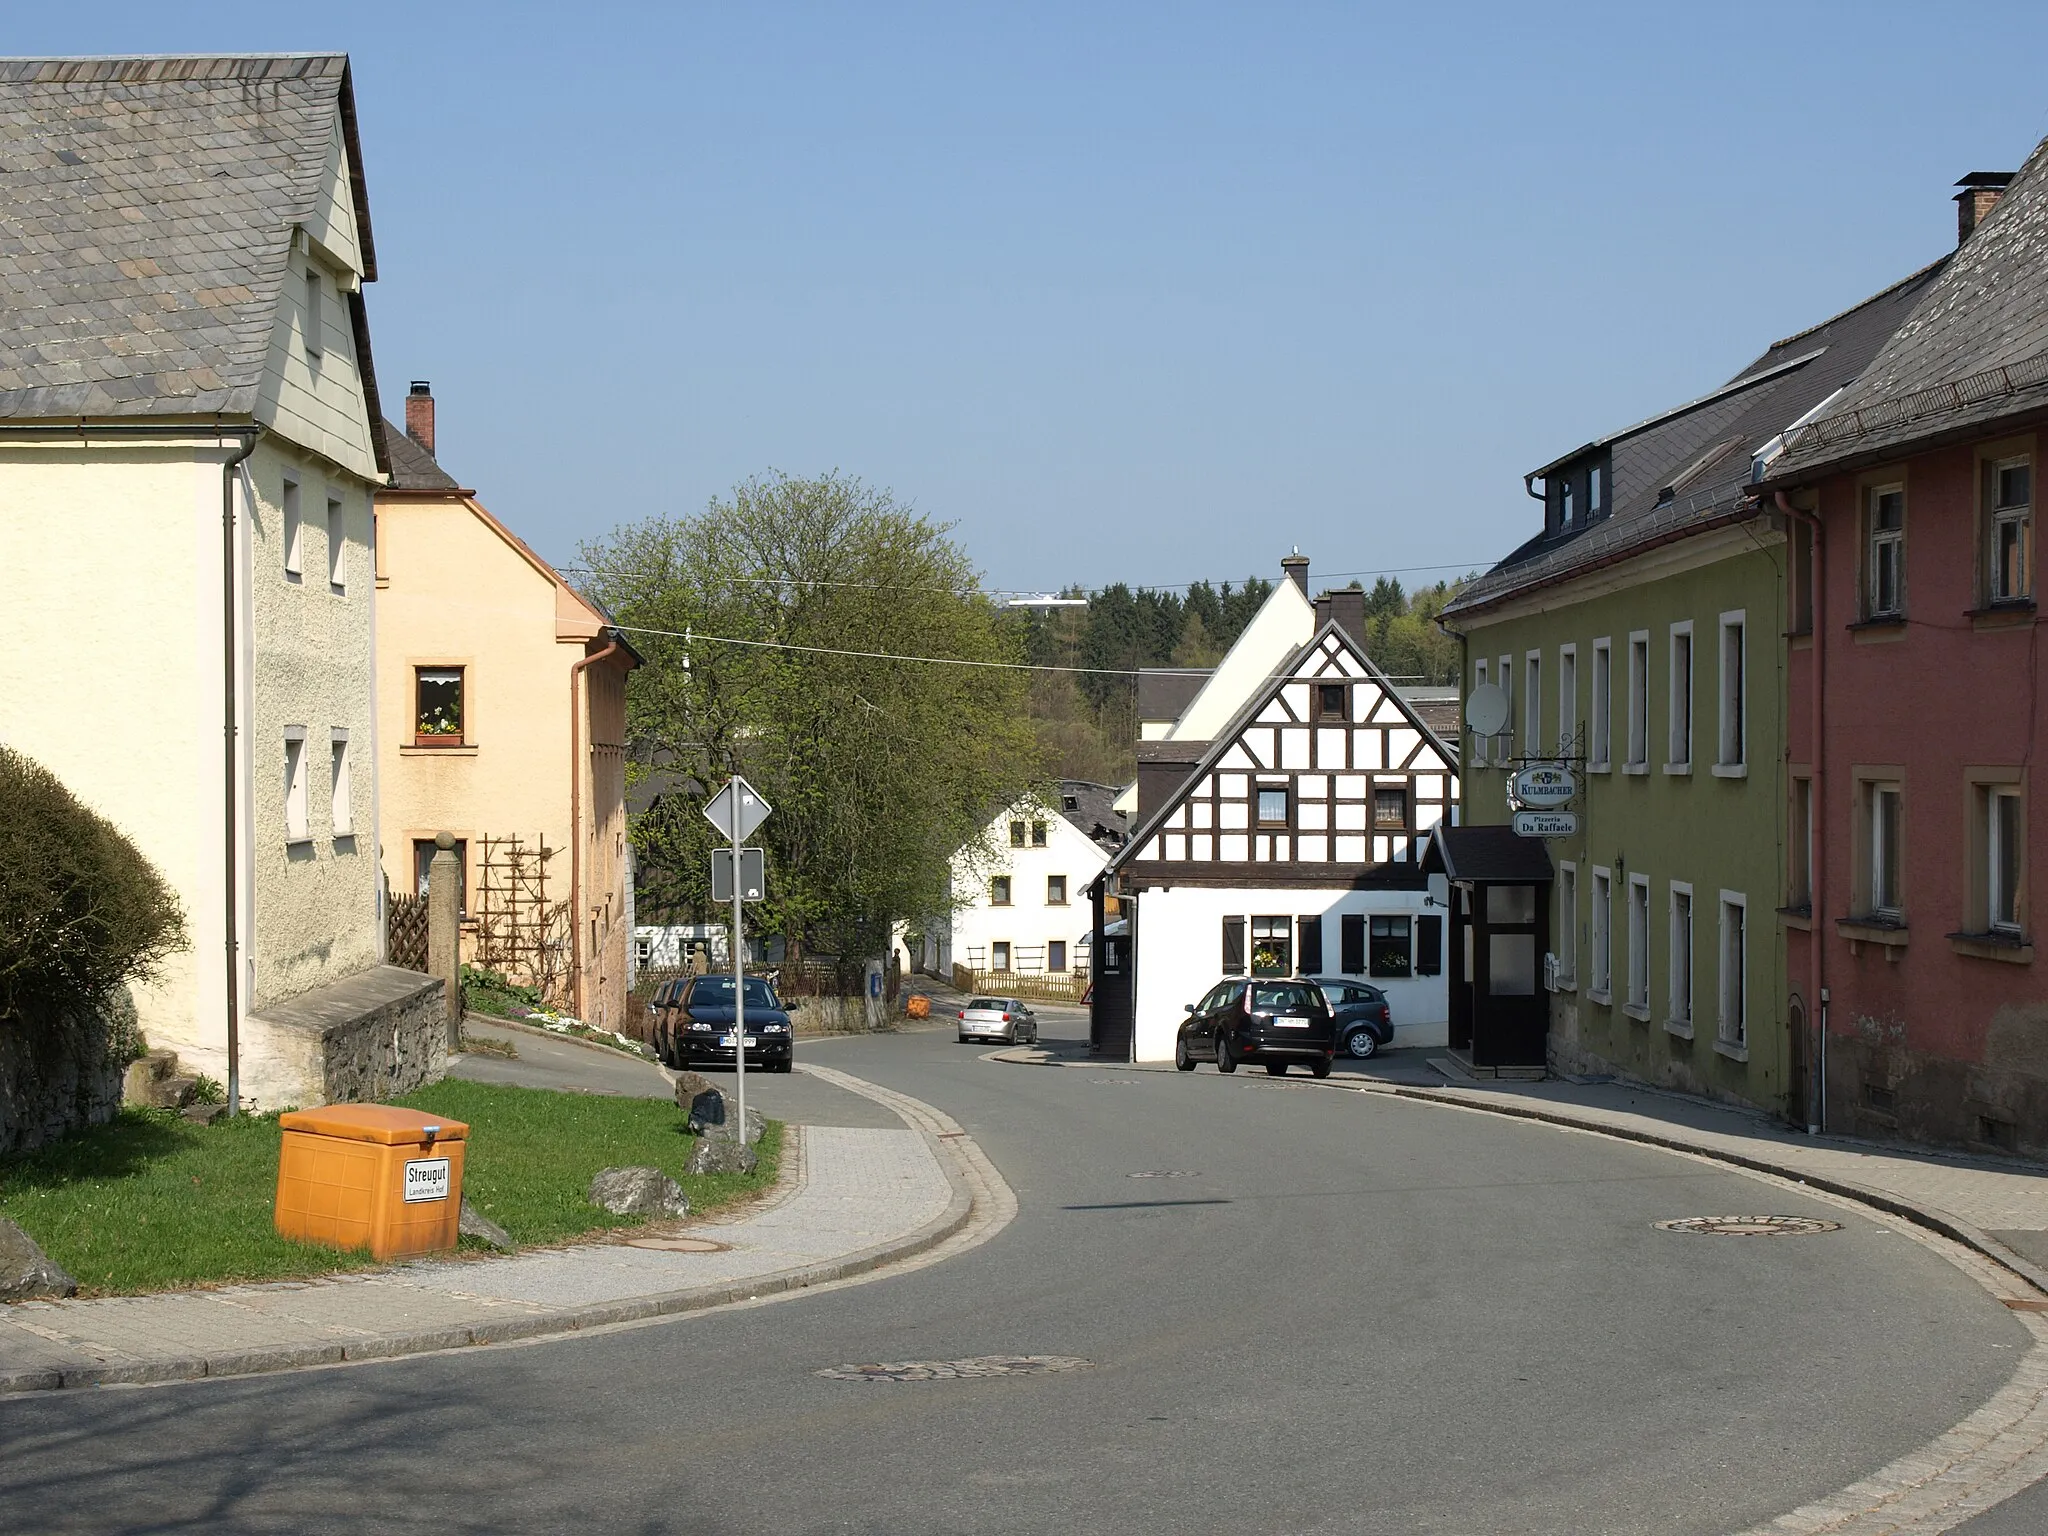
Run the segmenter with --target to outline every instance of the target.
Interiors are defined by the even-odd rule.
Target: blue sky
[[[1825,317],[1938,255],[1955,237],[1949,184],[1969,169],[2014,169],[2048,128],[2048,93],[1998,61],[2048,57],[2048,5],[931,5],[528,6],[102,4],[9,17],[9,53],[346,50],[353,56],[382,279],[369,292],[380,381],[394,411],[412,377],[434,382],[443,463],[549,557],[572,562],[578,541],[654,511],[687,511],[761,470],[855,473],[949,523],[996,587],[1242,578],[1300,545],[1321,573],[1487,564],[1531,531],[1520,475],[1575,443],[1714,386],[1774,339]]]

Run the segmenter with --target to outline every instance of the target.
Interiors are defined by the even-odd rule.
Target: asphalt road
[[[1019,1217],[994,1240],[950,1262],[827,1294],[561,1342],[287,1376],[36,1398],[0,1405],[0,1531],[851,1532],[1722,1533],[1836,1490],[1948,1428],[2003,1384],[2027,1338],[2014,1319],[1941,1258],[1882,1223],[1653,1149],[1435,1106],[1276,1084],[1265,1078],[1001,1066],[940,1032],[803,1043],[800,1054],[933,1101],[969,1128],[1018,1193]],[[820,1379],[823,1367],[1003,1354],[1080,1356],[1093,1367],[1059,1374],[896,1384]],[[1764,1210],[1845,1220],[1843,1232],[1796,1238],[1697,1237],[1654,1230],[1663,1217]]]

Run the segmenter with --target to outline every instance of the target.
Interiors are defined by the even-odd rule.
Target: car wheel
[[[1270,1076],[1279,1077],[1285,1075],[1288,1065],[1284,1062],[1270,1062],[1265,1064],[1265,1069]]]
[[[958,1035],[958,1043],[964,1044],[969,1043],[969,1037],[964,1031]]]
[[[1196,1068],[1196,1063],[1189,1051],[1185,1034],[1176,1036],[1174,1063],[1177,1070],[1183,1072],[1191,1072]]]
[[[1325,1057],[1314,1060],[1311,1064],[1312,1076],[1317,1079],[1327,1079],[1332,1073],[1332,1064],[1330,1059]]]
[[[1216,1044],[1215,1060],[1217,1069],[1220,1073],[1230,1074],[1235,1072],[1238,1064],[1232,1055],[1229,1041],[1226,1036],[1219,1035]]]
[[[1359,1026],[1351,1031],[1346,1037],[1346,1049],[1351,1056],[1357,1059],[1368,1059],[1376,1055],[1380,1047],[1376,1037],[1369,1027]]]

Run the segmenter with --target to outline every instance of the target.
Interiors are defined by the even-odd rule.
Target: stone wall
[[[125,1054],[115,1036],[132,1035],[135,1009],[124,993],[107,1015],[87,1015],[60,1023],[28,1025],[14,1020],[0,1021],[0,1155],[30,1149],[111,1119],[120,1107]]]
[[[273,1006],[248,1019],[243,1042],[242,1091],[259,1109],[308,1108],[327,1103],[372,1101],[402,1094],[445,1075],[447,1027],[442,982],[416,972],[380,964]]]

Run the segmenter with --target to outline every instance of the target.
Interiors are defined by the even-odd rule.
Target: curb
[[[913,1124],[933,1146],[953,1193],[945,1211],[909,1235],[837,1258],[742,1280],[721,1282],[543,1314],[512,1315],[479,1323],[328,1344],[290,1346],[92,1366],[33,1367],[0,1374],[0,1399],[12,1394],[117,1385],[148,1385],[394,1358],[553,1336],[712,1309],[852,1278],[932,1250],[968,1227],[977,1203],[954,1137],[939,1138]]]
[[[464,1020],[474,1018],[487,1027],[502,1028],[601,1052],[613,1057],[653,1066],[661,1065],[651,1057],[634,1055],[617,1047],[569,1034],[526,1024],[519,1020],[484,1014],[468,1015],[465,1011]]]
[[[1580,1118],[1555,1107],[1479,1100],[1454,1092],[1396,1084],[1304,1081],[1299,1086],[1400,1098],[1542,1123],[1694,1156],[1781,1178],[1876,1208],[1955,1241],[2017,1277],[2036,1291],[2048,1296],[2048,1271],[1954,1214],[1892,1192],[1766,1158],[1703,1145],[1672,1136]],[[1031,1059],[1010,1049],[987,1053],[985,1059],[1013,1065],[1147,1070],[1128,1062],[1073,1061],[1049,1057]]]

